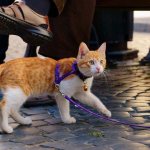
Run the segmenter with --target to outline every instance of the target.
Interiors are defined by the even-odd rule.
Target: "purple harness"
[[[69,76],[73,74],[75,74],[83,81],[84,81],[88,78],[91,78],[89,77],[88,77],[82,74],[79,70],[77,64],[77,62],[75,61],[72,66],[72,70],[69,72],[61,76],[60,77],[59,69],[60,65],[58,64],[56,65],[55,74],[55,84],[58,85],[59,85],[62,80]]]
[[[92,111],[84,107],[84,106],[77,102],[72,99],[60,91],[59,86],[60,82],[67,77],[73,74],[76,74],[80,79],[84,81],[86,79],[91,77],[87,77],[82,74],[79,70],[77,66],[77,62],[75,61],[72,66],[72,70],[69,72],[61,76],[60,75],[59,71],[60,65],[58,64],[56,65],[55,74],[55,84],[57,88],[63,97],[71,103],[76,107],[84,111],[85,112],[90,114],[102,120],[107,121],[113,123],[121,124],[129,126],[133,128],[146,129],[150,129],[150,126],[145,126],[129,123],[130,122],[120,121],[115,119],[109,118],[105,116],[98,113]]]

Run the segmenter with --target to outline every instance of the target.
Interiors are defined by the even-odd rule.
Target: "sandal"
[[[45,29],[50,29],[49,27],[49,23],[48,18],[49,17],[40,15],[35,12],[22,2],[16,2],[6,7],[0,7],[0,33],[3,34],[11,34],[20,36],[25,42],[30,44],[33,45],[39,46],[47,43],[51,41],[52,37],[52,32]]]

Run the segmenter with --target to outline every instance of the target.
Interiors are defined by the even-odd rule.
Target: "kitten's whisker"
[[[107,85],[108,83],[108,79],[104,71],[101,75],[104,77],[104,81],[105,81]]]

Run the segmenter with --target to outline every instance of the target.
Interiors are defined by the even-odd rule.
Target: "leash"
[[[120,121],[116,119],[109,118],[105,116],[90,110],[79,103],[75,101],[68,96],[66,95],[62,92],[60,90],[59,86],[61,81],[65,78],[72,74],[76,74],[76,71],[74,65],[76,65],[76,61],[74,64],[73,62],[72,68],[73,69],[69,72],[65,74],[60,77],[59,72],[59,66],[60,68],[59,64],[56,65],[55,74],[55,85],[58,90],[63,97],[75,106],[75,107],[80,109],[87,113],[92,115],[106,122],[117,123],[115,124],[120,124],[132,127],[132,128],[145,129],[150,129],[150,126],[145,126],[136,124],[128,123],[130,122]]]

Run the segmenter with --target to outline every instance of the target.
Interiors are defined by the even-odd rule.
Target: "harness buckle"
[[[60,91],[60,85],[55,83],[56,90],[57,89],[60,93],[64,98],[65,94],[64,93]]]
[[[59,89],[59,84],[56,84],[55,82],[55,86],[58,91]]]

